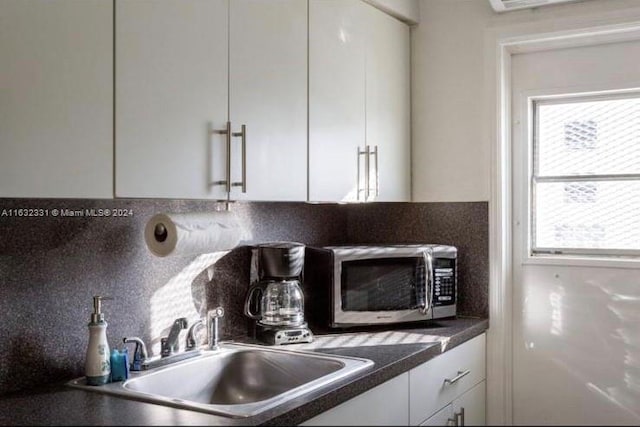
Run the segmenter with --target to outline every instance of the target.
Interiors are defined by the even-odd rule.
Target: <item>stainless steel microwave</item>
[[[411,322],[456,316],[457,298],[457,247],[425,244],[421,245],[331,246],[321,248],[307,247],[305,255],[305,269],[304,286],[306,317],[312,328],[320,326],[332,328]]]

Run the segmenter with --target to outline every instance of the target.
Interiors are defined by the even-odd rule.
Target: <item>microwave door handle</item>
[[[433,274],[433,269],[432,254],[427,250],[423,251],[423,255],[425,263],[426,274],[425,283],[425,302],[424,306],[420,310],[421,314],[427,314],[431,308],[432,302],[432,290],[434,281]]]

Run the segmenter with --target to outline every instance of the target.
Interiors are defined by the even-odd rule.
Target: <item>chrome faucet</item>
[[[170,330],[168,337],[161,338],[161,356],[166,357],[170,356],[176,352],[177,352],[179,348],[179,344],[178,340],[181,330],[186,329],[188,325],[187,319],[183,317],[175,320]]]
[[[197,349],[196,332],[197,328],[206,326],[208,340],[208,349],[216,351],[219,347],[219,318],[224,317],[224,311],[222,307],[218,307],[207,312],[206,321],[206,325],[202,319],[195,322],[189,327],[186,338],[185,351],[181,353],[177,352],[179,348],[178,340],[180,334],[183,329],[187,329],[188,323],[186,318],[179,318],[175,320],[170,330],[168,337],[161,338],[161,353],[160,357],[149,357],[146,346],[143,340],[137,337],[127,337],[123,338],[123,343],[136,343],[133,359],[130,364],[131,371],[139,371],[165,365],[199,355],[200,351],[192,351]]]
[[[210,350],[218,350],[219,346],[218,344],[219,338],[219,318],[224,317],[224,311],[222,307],[218,307],[214,309],[207,312],[207,325],[208,345]]]
[[[136,345],[133,358],[130,364],[131,371],[139,371],[161,366],[182,360],[197,356],[201,353],[198,351],[186,351],[196,349],[194,333],[195,328],[199,322],[202,327],[202,321],[198,321],[191,326],[187,335],[187,344],[184,352],[178,352],[179,346],[179,336],[182,330],[187,328],[188,323],[186,318],[178,318],[174,322],[170,330],[168,337],[161,338],[161,356],[149,357],[144,341],[137,337],[127,337],[123,338],[123,343],[135,343]]]
[[[148,355],[145,343],[141,338],[137,337],[123,337],[123,343],[136,343],[133,358],[130,363],[130,369],[134,371],[139,371],[146,368],[143,367],[148,359]]]

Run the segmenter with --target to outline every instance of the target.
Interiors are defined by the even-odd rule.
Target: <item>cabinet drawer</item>
[[[420,424],[420,427],[439,426],[454,426],[454,419],[453,404],[449,404],[443,408],[426,420]]]
[[[484,380],[486,375],[485,333],[409,371],[410,389],[410,425],[417,425],[448,404],[475,385]]]
[[[452,405],[453,417],[462,422],[464,426],[482,426],[486,425],[486,381],[481,381],[480,383],[474,386],[471,390],[467,391],[461,396],[455,399]]]

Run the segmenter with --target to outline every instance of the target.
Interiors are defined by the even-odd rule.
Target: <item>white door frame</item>
[[[640,40],[640,8],[631,11],[606,13],[518,26],[513,25],[487,29],[485,33],[485,88],[487,133],[491,146],[491,188],[489,208],[489,250],[490,268],[489,305],[490,327],[488,333],[487,358],[487,425],[513,425],[512,396],[513,367],[512,352],[512,282],[513,278],[512,251],[512,241],[511,128],[511,65],[512,55],[520,53],[634,40]],[[555,31],[559,27],[568,30]]]

